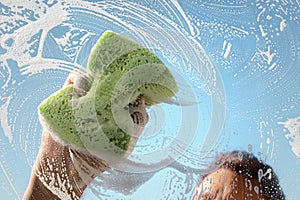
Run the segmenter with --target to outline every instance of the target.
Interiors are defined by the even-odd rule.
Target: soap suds
[[[223,44],[223,49],[221,50],[223,50],[221,54],[221,56],[222,54],[225,60],[228,56],[231,50],[232,46],[232,44],[226,41],[224,41]]]
[[[248,3],[225,5],[225,3],[203,4],[191,2],[186,4],[178,0],[162,2],[162,7],[154,7],[160,4],[143,5],[148,1],[142,1],[137,3],[127,2],[100,1],[96,2],[88,1],[45,1],[37,3],[33,1],[21,1],[13,2],[5,0],[1,4],[17,4],[22,7],[32,9],[35,14],[31,20],[26,17],[16,16],[2,16],[1,21],[20,20],[14,27],[6,26],[7,30],[11,29],[12,33],[1,35],[0,45],[6,52],[1,54],[0,61],[5,66],[9,66],[3,73],[4,78],[0,86],[4,91],[10,90],[13,85],[20,87],[24,86],[24,82],[32,80],[38,74],[46,71],[58,79],[57,71],[62,71],[66,74],[75,68],[85,70],[78,62],[80,56],[76,49],[84,51],[79,52],[88,55],[88,48],[82,49],[95,41],[103,29],[111,29],[135,39],[160,53],[160,57],[165,57],[170,66],[177,66],[185,76],[191,77],[188,81],[193,82],[195,87],[208,88],[206,92],[201,93],[201,101],[208,93],[212,99],[215,94],[220,94],[220,99],[224,92],[220,83],[220,78],[208,56],[203,59],[204,50],[199,44],[203,46],[213,60],[219,59],[230,64],[231,70],[238,69],[233,73],[237,81],[234,85],[246,85],[255,78],[252,84],[259,83],[263,76],[257,77],[250,74],[251,67],[267,71],[272,70],[268,77],[277,81],[273,86],[265,82],[268,91],[257,96],[256,101],[264,103],[263,99],[268,95],[287,88],[280,87],[289,82],[280,70],[283,61],[286,65],[292,67],[285,68],[289,73],[294,66],[286,59],[288,55],[280,58],[281,54],[289,51],[285,46],[277,46],[283,31],[289,35],[293,28],[290,23],[298,17],[299,12],[286,7],[276,8],[275,4],[265,5],[266,1],[257,1],[248,7]],[[3,131],[3,141],[8,140],[8,145],[12,145],[18,150],[20,136],[17,131],[15,120],[21,118],[17,116],[8,116],[17,109],[14,101],[18,94],[6,92],[2,98],[0,106],[1,110],[0,120]],[[299,141],[299,118],[277,123],[285,126],[286,136],[295,155],[300,158]],[[220,100],[213,99],[213,105],[214,109],[208,120],[200,121],[202,125],[208,124],[212,121],[210,133],[216,133],[223,129],[223,107],[220,102],[225,103],[224,99]],[[250,111],[239,111],[240,106],[248,96],[237,96],[242,98],[235,101],[235,106],[232,113],[230,102],[225,102],[230,114],[238,117],[237,121],[247,119],[251,115],[268,112],[269,107],[255,107]],[[43,58],[45,43],[50,37],[55,46],[61,47],[61,55],[72,59],[66,60],[58,58]],[[274,142],[277,147],[279,142],[270,136],[265,135],[261,140],[266,153],[275,158],[281,154],[273,156]],[[195,162],[197,167],[203,165],[203,160],[199,160],[198,148],[186,157],[186,165]],[[239,52],[239,39],[256,43],[255,52],[248,49]],[[176,185],[168,185],[169,190],[176,197],[175,187],[185,187],[185,179],[175,178],[170,180],[176,181]],[[52,36],[53,29],[63,25],[69,28],[66,32],[65,37]],[[108,193],[112,189],[109,185],[103,190],[96,184],[91,187],[93,191],[102,190],[96,198],[104,194],[109,197],[116,193]],[[15,198],[19,198],[20,190],[14,183],[15,177],[7,177],[12,184],[11,194],[17,192]],[[58,177],[58,182],[52,184],[51,188],[57,188],[57,194],[65,186],[62,177]],[[35,132],[32,127],[38,130],[39,124],[28,127],[24,124],[22,130]],[[145,149],[155,149],[157,143],[151,146],[139,147],[139,153],[143,153]],[[17,64],[17,69],[11,69],[7,61],[13,59]],[[45,90],[53,90],[54,86],[50,89],[44,85],[39,90],[46,99]],[[37,151],[30,146],[32,141],[27,141],[27,151]],[[227,13],[218,12],[212,13],[212,7],[219,8]],[[108,173],[108,179],[118,179],[118,175]],[[290,44],[294,44],[298,36],[289,37]],[[251,58],[247,58],[248,53],[256,56],[252,63]],[[21,82],[17,79],[21,74],[26,81]],[[297,0],[292,6],[298,8],[300,4]],[[73,37],[78,37],[74,44],[70,41]],[[51,4],[51,6],[38,8],[43,4]],[[212,105],[200,102],[206,108]],[[77,31],[81,33],[88,33],[83,36],[76,33]],[[226,124],[226,128],[230,129],[232,124]],[[146,29],[139,29],[139,23]],[[38,97],[34,96],[32,101],[37,101]],[[35,135],[29,138],[35,139],[39,136]],[[11,6],[12,9],[17,10],[17,6]],[[204,76],[205,83],[200,81]],[[130,195],[130,186],[123,184],[127,186]],[[188,35],[188,39],[180,35]],[[5,155],[3,159],[11,159]],[[143,186],[145,192],[149,188]],[[284,90],[278,97],[285,94]],[[291,4],[285,1],[281,4]],[[18,113],[23,113],[21,107]],[[287,112],[292,109],[281,110]],[[51,179],[50,175],[44,179]],[[215,49],[219,51],[214,55]],[[48,48],[54,48],[51,44]],[[281,104],[274,107],[279,108]],[[3,164],[2,169],[7,166]],[[174,55],[175,50],[178,54]],[[292,88],[288,91],[293,92]],[[193,43],[189,43],[192,39]],[[49,166],[53,170],[53,166]]]
[[[288,140],[292,150],[295,155],[299,158],[300,158],[300,115],[299,117],[293,118],[291,118],[284,122],[278,122],[278,124],[283,125],[285,129],[283,130],[289,132],[289,134],[285,134],[286,139]]]
[[[188,25],[190,31],[193,37],[195,34],[194,28],[192,24],[188,18],[180,5],[177,0],[171,0],[171,1],[176,7],[180,13],[181,15],[185,20]]]
[[[5,136],[7,137],[10,143],[12,143],[13,138],[13,134],[11,130],[11,125],[9,125],[8,118],[8,109],[10,102],[12,98],[12,96],[8,96],[5,103],[1,106],[0,107],[1,113],[0,117],[1,127],[3,128]]]

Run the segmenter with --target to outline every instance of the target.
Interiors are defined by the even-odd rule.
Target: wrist
[[[42,139],[42,144],[35,163],[33,167],[28,187],[24,195],[23,199],[69,199],[73,200],[78,199],[82,196],[84,190],[91,181],[102,172],[107,169],[107,165],[102,161],[87,154],[82,152],[75,151],[66,146],[61,145],[52,139],[49,133],[45,132],[44,131]]]

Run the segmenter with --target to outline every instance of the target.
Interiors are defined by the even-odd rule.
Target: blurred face
[[[225,169],[221,168],[214,172],[213,172],[204,178],[202,182],[195,188],[193,200],[226,200],[230,199],[241,200],[262,200],[264,199],[260,193],[260,189],[258,180],[250,180],[242,175],[240,174],[236,174],[230,169]]]

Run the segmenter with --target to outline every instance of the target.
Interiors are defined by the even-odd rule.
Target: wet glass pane
[[[244,186],[256,195],[277,176],[280,184],[269,185],[267,190],[275,190],[274,196],[268,199],[278,199],[275,186],[280,187],[287,199],[295,200],[299,198],[300,168],[300,4],[298,0],[267,1],[263,0],[249,1],[228,0],[220,1],[177,0],[163,1],[98,1],[94,0],[78,1],[39,0],[35,1],[13,1],[5,0],[0,2],[0,183],[1,199],[22,199],[32,174],[51,193],[62,199],[199,199],[208,189],[212,199],[224,192],[225,185],[232,188],[232,194],[222,194],[224,198],[236,198],[233,194],[243,190],[232,186],[233,182],[222,181],[217,177],[221,190],[210,190],[205,181],[211,182],[209,174],[219,170],[223,163],[231,163],[235,160],[250,163],[247,167],[235,172],[233,180],[245,171],[248,177],[242,177],[238,185]],[[96,79],[88,68],[90,54],[98,40],[107,29],[146,48],[161,60],[176,80],[178,91],[171,99],[158,99],[160,103],[143,108],[149,116],[147,123],[136,141],[130,143],[126,155],[118,155],[87,151],[66,143],[71,140],[68,135],[64,142],[44,124],[37,108],[46,98],[63,87],[66,81],[72,85],[78,84],[81,90],[84,81],[92,82]],[[75,118],[99,119],[100,114],[106,124],[116,120],[117,130],[124,128],[118,122],[118,112],[114,110],[114,101],[109,100],[107,105],[111,106],[108,112],[73,113]],[[147,82],[147,78],[160,73],[150,64],[139,68],[139,73],[150,75],[139,79]],[[249,171],[254,156],[263,165],[254,169],[253,176]],[[98,100],[92,93],[90,103],[82,103],[93,110]],[[78,100],[86,97],[71,97],[71,108],[80,107]],[[143,98],[138,106],[129,105],[126,112],[132,112],[148,101]],[[85,146],[90,135],[78,137]],[[233,150],[236,157],[221,156]],[[111,59],[117,54],[106,53],[101,62],[109,55]],[[95,91],[102,86],[100,82],[94,85]],[[130,76],[119,70],[120,77]],[[68,75],[76,70],[74,80]],[[159,76],[151,82],[165,79]],[[121,88],[127,82],[118,81]],[[111,80],[108,72],[106,81]],[[81,129],[76,125],[75,132]],[[91,86],[86,92],[93,91]],[[59,121],[64,126],[65,121]]]

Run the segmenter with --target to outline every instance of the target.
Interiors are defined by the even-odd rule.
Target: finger
[[[144,127],[148,121],[149,118],[148,115],[146,111],[145,99],[143,95],[140,95],[135,102],[129,104],[129,111],[131,116],[134,123],[142,127]]]
[[[88,178],[90,182],[90,178],[94,178],[99,175],[99,173],[103,172],[109,168],[109,165],[104,160],[90,154],[90,152],[82,150],[70,149],[69,148],[70,155],[76,169],[81,178],[85,181],[88,181],[84,179]]]
[[[66,87],[68,85],[74,84],[74,80],[76,73],[77,75],[77,70],[73,70],[68,76],[63,86],[64,87]]]
[[[138,139],[143,131],[145,126],[148,121],[149,118],[147,113],[146,110],[145,100],[143,95],[140,95],[137,99],[136,101],[131,104],[129,104],[129,111],[132,119],[134,123],[134,136],[131,145],[135,145]]]
[[[145,126],[148,121],[149,117],[146,111],[146,109],[145,100],[143,95],[140,95],[135,102],[129,104],[129,112],[134,123],[134,134],[131,139],[130,142],[128,149],[125,155],[125,157],[128,157],[132,152],[140,136],[143,131]]]
[[[68,76],[65,82],[63,87],[65,87],[69,85],[74,85],[74,90],[77,94],[80,97],[86,95],[90,87],[90,82],[88,76],[83,73],[76,70],[73,70]]]

